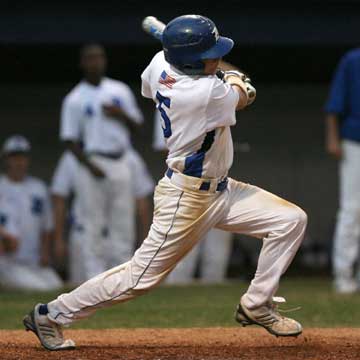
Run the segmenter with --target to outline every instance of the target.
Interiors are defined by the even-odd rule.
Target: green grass
[[[96,315],[87,320],[78,323],[73,327],[82,328],[148,327],[195,327],[234,326],[233,313],[240,296],[246,288],[246,283],[232,283],[218,286],[161,287],[146,295],[129,302],[98,311]],[[286,297],[288,303],[281,307],[288,308],[301,306],[301,310],[290,314],[308,327],[360,327],[360,295],[344,296],[336,295],[332,292],[330,280],[323,278],[288,278],[282,282],[278,295]],[[35,303],[49,301],[55,297],[57,293],[36,293],[2,292],[0,296],[0,328],[7,329],[22,329],[21,318]]]

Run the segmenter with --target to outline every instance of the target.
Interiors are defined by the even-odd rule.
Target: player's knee
[[[308,218],[306,212],[299,207],[295,205],[293,205],[287,209],[284,214],[285,220],[288,225],[289,229],[295,229],[299,230],[304,231],[307,225]]]

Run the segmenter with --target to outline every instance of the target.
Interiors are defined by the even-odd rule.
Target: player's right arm
[[[67,210],[67,201],[66,197],[53,193],[52,196],[53,211],[54,221],[54,251],[56,260],[60,262],[64,257],[66,253],[66,246],[64,238],[64,233],[65,221]]]
[[[77,102],[68,95],[64,100],[62,105],[61,114],[60,138],[65,144],[68,150],[70,150],[83,165],[86,166],[93,175],[98,178],[102,178],[106,176],[103,171],[90,161],[82,149],[80,145],[80,141],[82,140],[81,117],[81,111],[78,106]]]
[[[57,165],[52,178],[51,185],[52,204],[54,223],[54,251],[56,259],[60,262],[64,257],[66,253],[66,244],[64,238],[64,231],[68,206],[68,199],[74,188],[74,177],[77,171],[77,165],[76,160],[72,154],[66,151],[61,157]]]
[[[68,150],[69,150],[74,154],[78,161],[82,163],[95,177],[99,178],[103,178],[105,177],[105,173],[98,167],[92,162],[90,160],[86,155],[82,149],[79,142],[78,142],[71,140],[67,140],[66,139],[65,144]]]
[[[2,209],[0,216],[1,225],[0,226],[0,238],[1,248],[2,252],[9,253],[16,252],[20,244],[18,235],[19,227],[19,218],[17,218],[15,211],[11,211],[10,209],[5,209],[7,210]]]
[[[330,114],[332,113],[326,115],[326,149],[329,154],[339,160],[342,156],[341,141],[339,131],[339,119],[337,115],[335,114]]]
[[[3,226],[0,226],[0,251],[1,249],[0,254],[3,252],[7,252],[11,253],[16,251],[18,247],[19,243],[18,238],[5,229]]]
[[[339,129],[340,121],[341,117],[345,115],[346,109],[347,84],[348,82],[347,77],[348,57],[345,55],[340,61],[334,74],[327,102],[325,106],[325,110],[326,114],[325,118],[326,124],[326,149],[328,153],[337,159],[340,159],[342,155],[341,140]]]

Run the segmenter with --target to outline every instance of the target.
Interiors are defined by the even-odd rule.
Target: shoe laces
[[[269,305],[273,311],[277,314],[282,317],[281,313],[289,313],[293,312],[298,311],[301,309],[301,306],[296,307],[288,309],[281,309],[278,304],[282,304],[286,303],[286,299],[284,297],[276,296],[277,297],[273,297],[271,303],[270,301]]]

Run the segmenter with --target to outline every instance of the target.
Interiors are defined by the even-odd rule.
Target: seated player
[[[5,141],[2,152],[6,170],[4,175],[0,176],[0,209],[2,225],[15,237],[11,242],[17,246],[6,246],[0,257],[0,284],[4,287],[28,290],[53,290],[62,287],[62,281],[53,268],[50,267],[50,259],[52,224],[52,214],[46,186],[40,179],[27,175],[30,163],[30,144],[23,136],[15,135]],[[5,243],[9,243],[9,239],[5,237]]]

